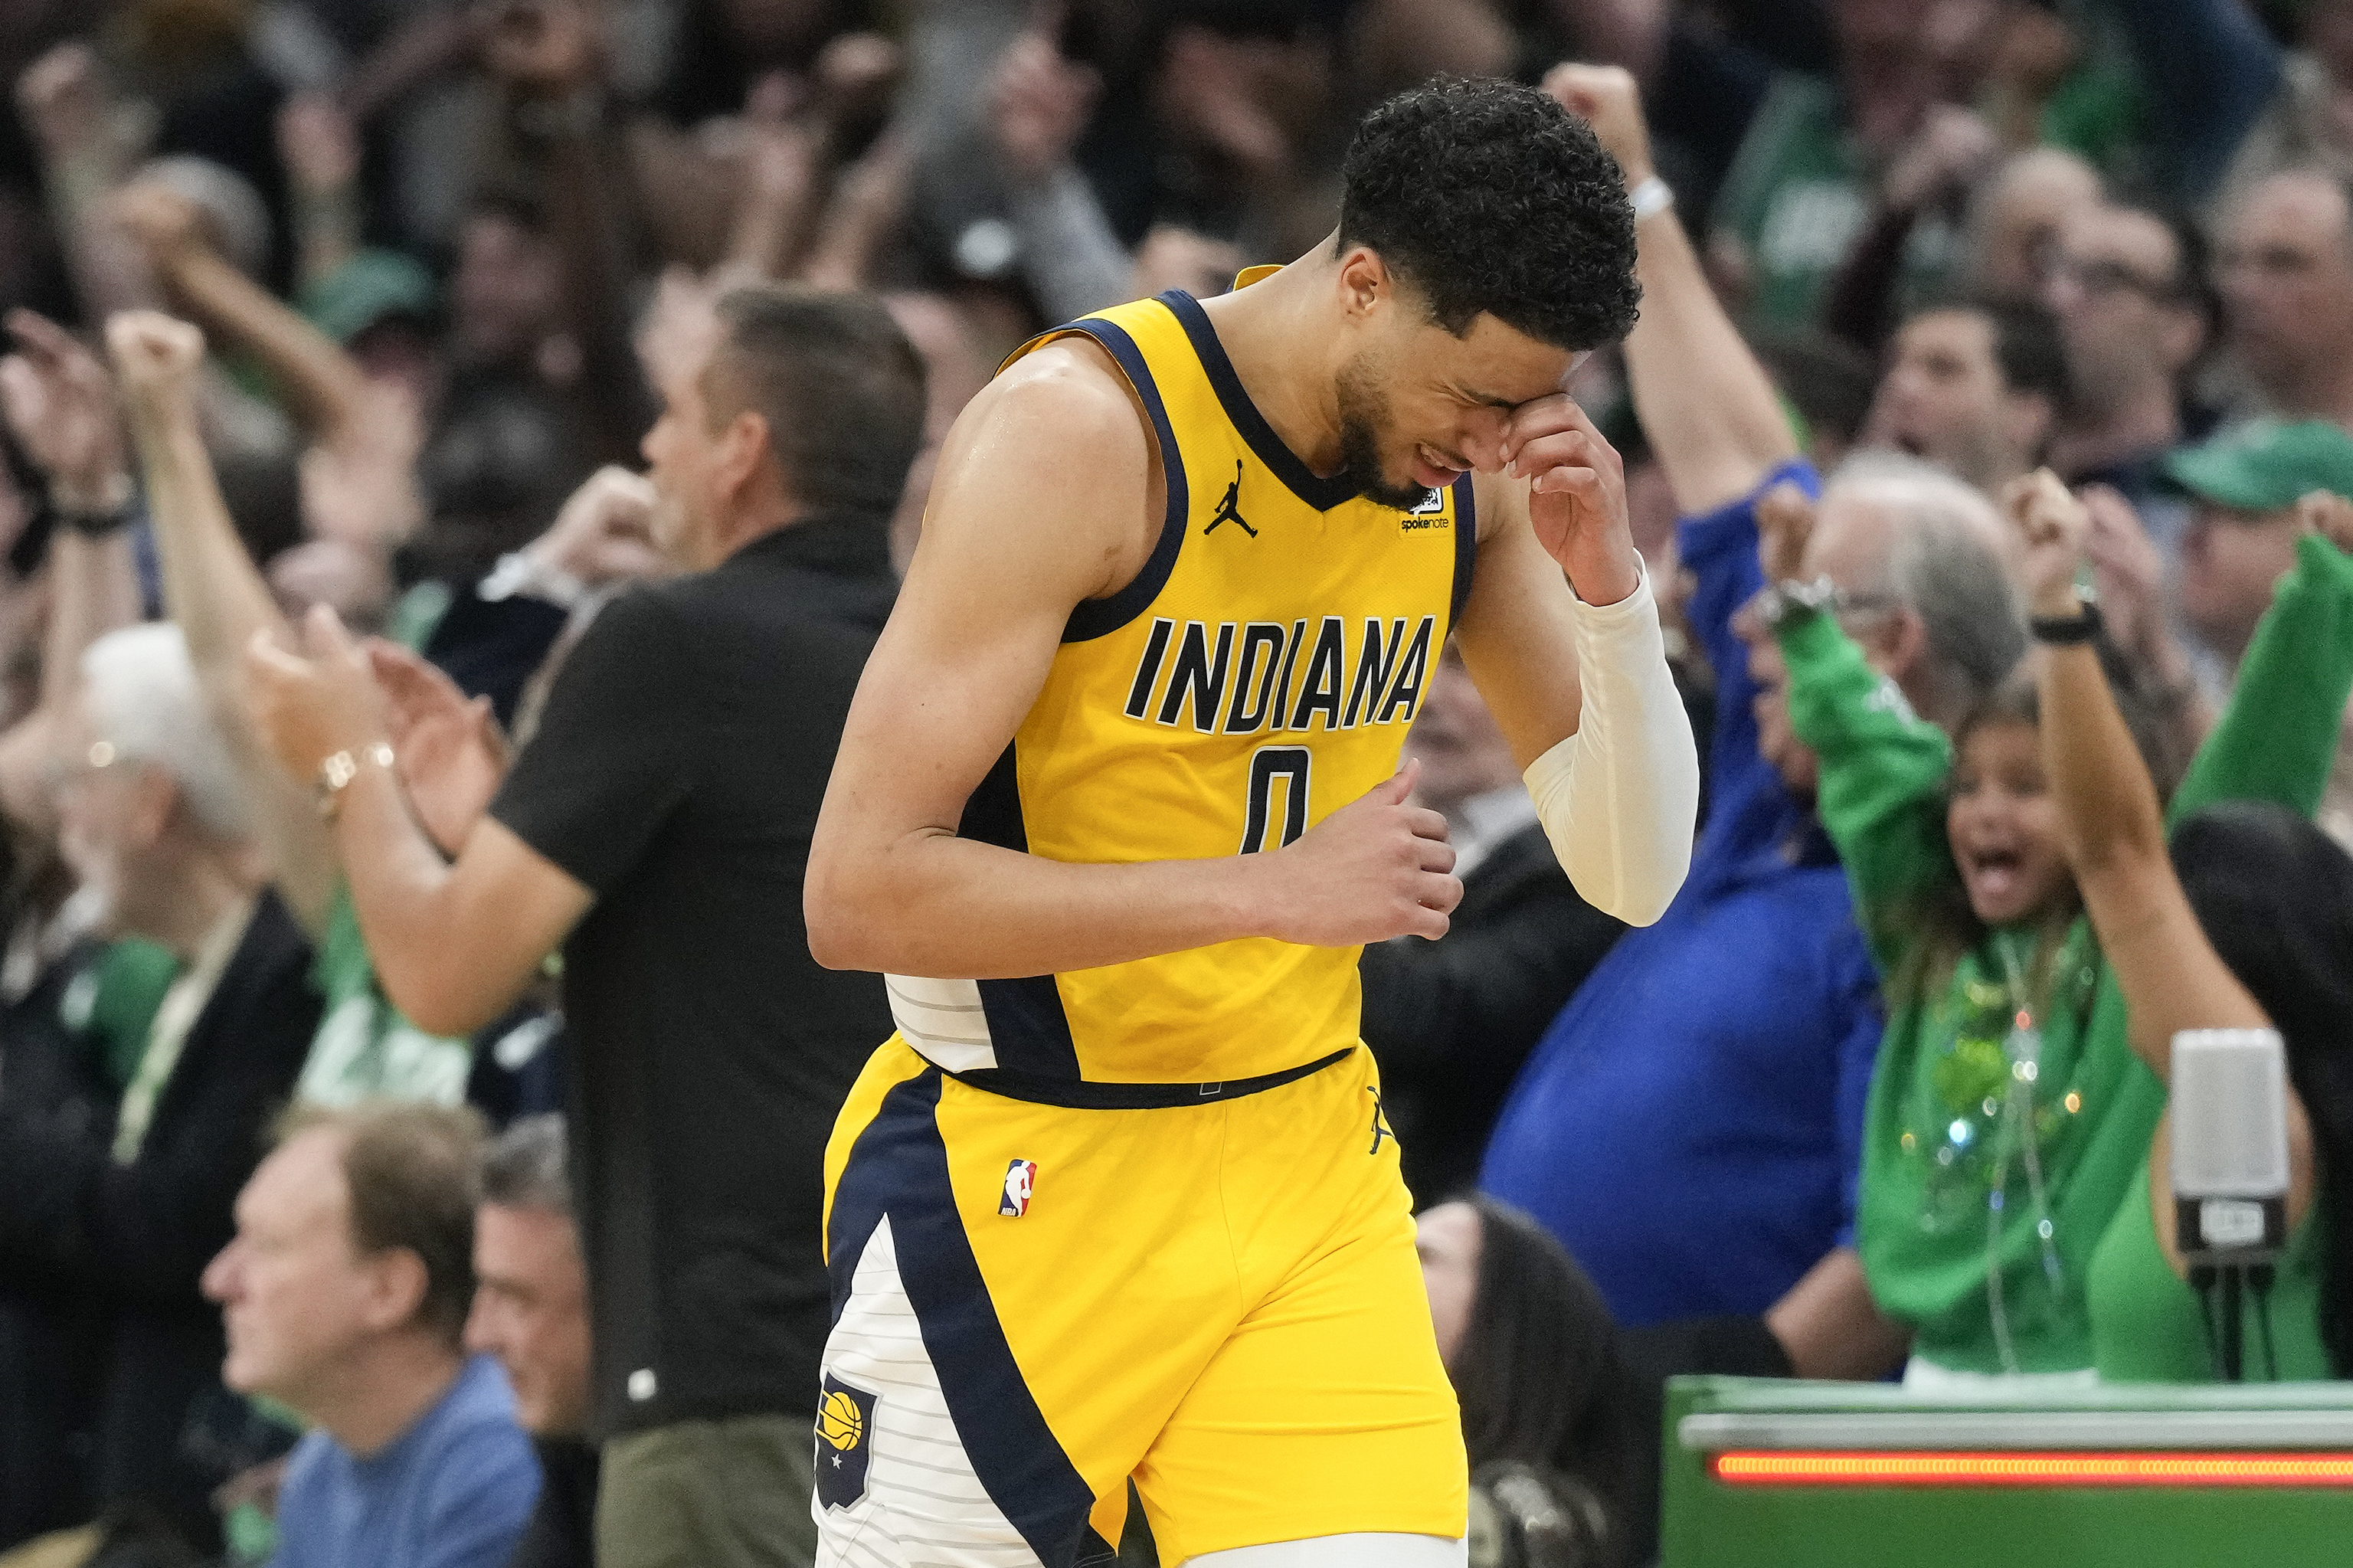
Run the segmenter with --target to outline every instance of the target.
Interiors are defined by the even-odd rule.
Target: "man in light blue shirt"
[[[236,1236],[206,1270],[205,1290],[223,1306],[228,1349],[223,1376],[229,1387],[287,1404],[313,1425],[291,1456],[280,1497],[275,1568],[498,1568],[507,1561],[537,1499],[540,1470],[497,1363],[464,1355],[460,1339],[474,1287],[471,1259],[480,1128],[470,1110],[375,1102],[343,1111],[301,1115],[238,1196]]]

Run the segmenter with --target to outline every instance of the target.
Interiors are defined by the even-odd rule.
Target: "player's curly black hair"
[[[1366,245],[1428,298],[1436,322],[1459,337],[1482,311],[1539,341],[1576,351],[1616,342],[1630,330],[1639,302],[1634,219],[1620,168],[1586,123],[1533,88],[1499,80],[1440,78],[1384,101],[1363,119],[1345,156],[1339,245]]]

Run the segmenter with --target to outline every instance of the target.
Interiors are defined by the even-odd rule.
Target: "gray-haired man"
[[[231,1233],[231,1203],[259,1156],[263,1120],[291,1086],[319,1014],[307,943],[264,879],[220,734],[208,715],[178,628],[153,623],[117,630],[90,644],[79,662],[74,701],[58,715],[52,779],[63,857],[77,877],[98,936],[140,936],[170,952],[177,966],[111,1118],[54,1114],[14,1100],[0,1106],[0,1278],[14,1299],[37,1299],[95,1328],[90,1335],[43,1349],[44,1373],[90,1437],[81,1483],[93,1509],[142,1503],[204,1548],[218,1532],[206,1496],[219,1478],[191,1461],[180,1440],[200,1402],[220,1398],[221,1319],[198,1295],[199,1275]]]

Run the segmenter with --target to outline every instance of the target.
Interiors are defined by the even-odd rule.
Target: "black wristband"
[[[121,503],[109,509],[89,512],[55,508],[55,518],[58,524],[87,538],[103,539],[129,526],[138,517],[139,510],[135,499],[125,499]]]
[[[2103,629],[2103,622],[2096,604],[2085,599],[2080,602],[2077,615],[2070,617],[2049,618],[2036,617],[2030,620],[2029,630],[2034,641],[2047,645],[2066,646],[2087,644],[2096,640]]]

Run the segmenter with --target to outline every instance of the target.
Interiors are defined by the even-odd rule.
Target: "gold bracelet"
[[[386,742],[380,740],[364,745],[355,755],[351,749],[340,750],[322,761],[315,785],[317,803],[321,817],[332,823],[339,814],[343,791],[356,779],[364,766],[372,764],[390,769],[396,760],[393,747]]]

